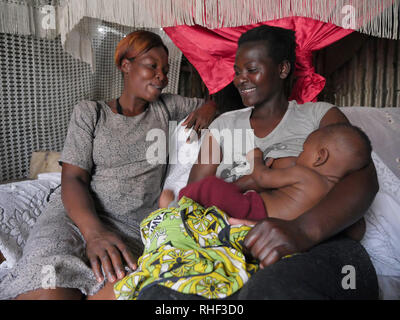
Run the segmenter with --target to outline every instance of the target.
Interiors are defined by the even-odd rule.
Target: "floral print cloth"
[[[231,295],[241,288],[248,279],[259,268],[255,260],[248,261],[242,250],[242,243],[251,227],[241,225],[231,225],[227,222],[228,216],[216,207],[204,208],[190,199],[183,197],[179,202],[179,206],[175,208],[160,209],[153,212],[141,223],[141,234],[145,247],[143,255],[139,258],[138,269],[115,284],[114,289],[117,299],[121,300],[136,299],[142,291],[155,284],[159,284],[183,293],[196,294],[210,299],[223,298]]]

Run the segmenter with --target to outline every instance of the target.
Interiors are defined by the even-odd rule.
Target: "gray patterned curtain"
[[[0,33],[4,33],[34,36],[40,38],[53,39],[59,35],[59,30],[57,16],[57,11],[60,4],[60,0],[0,0]]]
[[[60,151],[63,145],[72,109],[79,100],[110,100],[119,96],[122,89],[122,77],[120,71],[115,67],[113,58],[115,47],[124,35],[135,30],[135,28],[88,18],[84,21],[86,31],[82,34],[87,38],[93,60],[92,66],[74,57],[63,48],[59,32],[54,28],[53,9],[57,7],[59,1],[7,0],[0,0],[0,182],[28,177],[29,165],[32,152],[42,150]],[[181,59],[182,55],[160,28],[151,30],[160,34],[167,43],[170,54],[169,84],[165,92],[177,93],[178,89]]]

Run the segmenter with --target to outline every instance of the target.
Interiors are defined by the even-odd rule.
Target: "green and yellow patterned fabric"
[[[257,261],[247,261],[242,249],[242,243],[251,227],[241,225],[231,225],[227,222],[228,216],[216,207],[204,208],[189,198],[183,197],[176,208],[167,208],[156,210],[141,222],[141,234],[145,247],[143,255],[138,259],[138,269],[115,284],[114,289],[117,299],[123,300],[136,299],[146,287],[156,284],[162,285],[182,293],[195,294],[211,299],[222,298],[229,296],[239,290],[254,272],[258,269]]]

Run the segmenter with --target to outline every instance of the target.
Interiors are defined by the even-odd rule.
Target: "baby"
[[[303,146],[303,152],[298,155],[295,166],[282,169],[271,169],[264,163],[262,150],[254,149],[247,154],[247,158],[251,165],[252,171],[251,175],[258,186],[262,188],[262,192],[249,191],[242,193],[237,185],[228,183],[214,176],[209,177],[188,185],[179,192],[179,199],[184,196],[193,200],[205,207],[215,206],[227,213],[231,217],[243,219],[260,220],[266,217],[274,217],[287,220],[294,219],[317,204],[333,187],[339,180],[351,172],[361,169],[371,161],[371,143],[366,134],[360,129],[349,124],[335,124],[324,127],[313,132],[308,136]],[[160,204],[166,204],[173,200],[173,194],[164,191],[160,200]]]

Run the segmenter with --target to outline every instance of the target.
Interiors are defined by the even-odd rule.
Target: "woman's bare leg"
[[[54,289],[40,289],[32,291],[19,295],[15,300],[80,300],[83,298],[83,294],[77,289],[63,288],[58,288]],[[113,288],[115,283],[106,282],[106,285],[95,294],[90,296],[87,296],[87,300],[115,300],[115,296]]]
[[[27,292],[20,295],[16,297],[16,300],[81,300],[83,296],[81,292],[77,289],[67,288],[56,288],[54,289],[39,289]]]
[[[87,300],[115,300],[114,287],[115,282],[113,283],[107,281],[107,282],[103,288],[99,290],[96,294],[89,296],[87,296]]]

